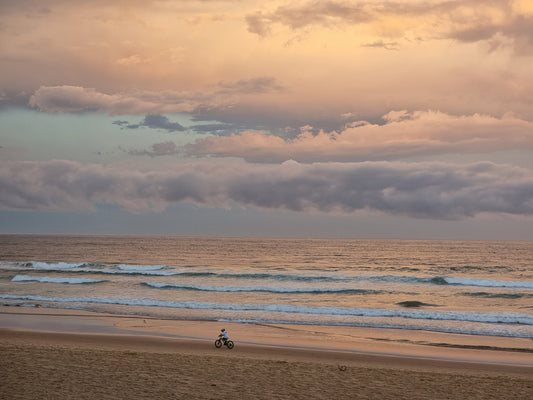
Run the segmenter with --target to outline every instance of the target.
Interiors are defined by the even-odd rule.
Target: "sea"
[[[296,324],[325,326],[382,328],[521,338],[533,338],[533,242],[486,241],[301,239],[220,238],[149,236],[0,235],[0,304],[11,306],[44,307],[184,320],[198,320],[269,324]]]

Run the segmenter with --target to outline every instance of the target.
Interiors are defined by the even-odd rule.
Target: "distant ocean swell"
[[[230,273],[206,271],[193,271],[185,269],[173,268],[162,265],[147,266],[123,265],[110,265],[83,263],[74,264],[60,263],[27,262],[29,263],[0,263],[0,269],[8,270],[12,269],[19,272],[40,271],[82,274],[102,274],[138,276],[168,276],[225,278],[236,279],[261,279],[277,281],[331,282],[370,282],[428,284],[443,285],[503,288],[533,289],[533,281],[513,281],[458,277],[442,276],[424,277],[405,275],[364,275],[350,276],[328,275],[296,274],[262,273]]]

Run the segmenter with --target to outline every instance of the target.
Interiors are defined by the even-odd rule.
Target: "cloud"
[[[90,111],[106,113],[111,115],[154,114],[189,112],[227,107],[237,103],[240,96],[268,93],[274,91],[280,91],[284,88],[272,77],[257,77],[259,78],[244,79],[233,82],[221,82],[213,88],[202,92],[168,91],[151,92],[147,91],[141,92],[107,94],[100,92],[93,88],[66,85],[60,86],[40,86],[29,99],[29,105],[44,112],[53,113]]]
[[[229,135],[243,129],[237,124],[233,124],[216,123],[212,124],[198,124],[190,126],[189,129],[190,129],[197,133],[204,134],[212,134],[210,135],[224,136]]]
[[[246,207],[293,210],[302,212],[351,213],[363,210],[373,210],[388,214],[437,219],[461,219],[483,213],[498,213],[533,216],[533,171],[510,166],[485,163],[462,165],[439,163],[411,163],[389,162],[301,164],[292,161],[277,165],[254,165],[209,163],[179,164],[156,171],[145,171],[98,165],[87,165],[72,161],[53,160],[44,162],[5,162],[0,165],[0,208],[14,210],[50,210],[59,211],[91,209],[100,204],[117,204],[132,212],[138,212],[147,209],[161,210],[173,203],[188,202],[211,207],[230,207],[236,204]]]
[[[399,50],[399,46],[398,42],[386,42],[382,40],[378,40],[371,43],[367,43],[362,45],[362,47],[377,48],[382,48],[386,50]]]
[[[283,25],[295,30],[315,25],[325,26],[329,28],[368,24],[375,33],[384,37],[404,37],[413,32],[417,38],[430,39],[450,38],[466,42],[486,41],[494,38],[499,34],[513,41],[514,48],[519,52],[533,52],[532,34],[533,16],[515,6],[511,0],[496,0],[488,2],[481,0],[443,0],[421,2],[417,1],[364,1],[354,2],[345,0],[313,1],[295,2],[289,6],[283,5],[270,12],[259,11],[249,13],[245,18],[249,32],[265,37],[271,33],[273,25]],[[390,25],[390,19],[394,20],[394,26]],[[375,41],[376,45],[383,41]]]
[[[511,40],[511,46],[517,54],[526,55],[533,54],[533,15],[515,15],[508,13],[508,15],[500,21],[488,21],[486,20],[476,21],[469,25],[461,26],[455,29],[450,30],[449,37],[456,39],[463,42],[470,42],[487,41],[493,49],[498,47],[505,46],[508,40]]]
[[[170,132],[183,131],[188,130],[177,122],[173,122],[169,121],[168,117],[154,114],[150,114],[145,116],[143,120],[137,124],[129,124],[128,121],[118,120],[113,122],[113,124],[118,125],[124,128],[129,129],[137,129],[140,127],[146,127],[154,129],[161,129]]]
[[[280,6],[274,12],[268,13],[259,12],[249,13],[245,18],[250,32],[264,36],[270,33],[272,24],[279,23],[288,26],[293,29],[300,29],[310,25],[318,24],[327,26],[336,24],[340,21],[347,23],[354,24],[371,21],[372,17],[367,11],[365,3],[355,4],[345,1],[310,1],[303,4],[299,4],[290,6]]]
[[[276,79],[272,77],[259,77],[257,78],[249,79],[245,79],[239,80],[235,82],[221,82],[218,84],[219,90],[216,92],[220,94],[225,93],[236,93],[240,94],[257,93],[265,93],[275,91],[282,91],[283,87],[277,83]]]
[[[174,142],[168,141],[169,142],[156,143],[151,146],[151,150],[134,150],[127,152],[131,155],[138,156],[148,156],[153,157],[164,156],[175,155],[179,154],[179,150]]]
[[[513,149],[533,149],[533,123],[508,115],[500,118],[484,115],[453,116],[439,112],[425,111],[410,112],[404,111],[391,111],[382,118],[387,122],[381,125],[360,121],[349,124],[340,132],[321,132],[314,134],[305,128],[295,139],[286,140],[274,135],[249,131],[224,137],[208,137],[184,146],[184,152],[190,156],[241,157],[250,162],[281,162],[291,159],[301,162],[330,161],[342,161],[397,160],[415,156],[423,156],[454,153],[482,153]]]
[[[248,31],[252,33],[258,34],[260,36],[265,36],[271,33],[270,26],[271,20],[263,16],[262,12],[254,12],[256,13],[249,14],[245,16],[245,19],[248,27]]]
[[[191,112],[201,106],[217,106],[211,102],[210,96],[183,92],[160,92],[156,93],[144,92],[129,94],[105,94],[94,89],[75,86],[42,86],[30,98],[29,105],[44,112],[53,113],[70,112],[91,111],[107,113],[111,115],[142,114],[156,114],[176,112]]]

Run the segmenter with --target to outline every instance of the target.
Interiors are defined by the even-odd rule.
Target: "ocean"
[[[23,235],[0,235],[0,303],[11,306],[35,306],[165,318],[239,322],[385,328],[521,338],[533,338],[533,242],[406,240],[274,239],[111,236]]]

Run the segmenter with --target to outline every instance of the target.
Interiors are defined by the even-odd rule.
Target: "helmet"
[[[224,328],[220,330],[223,332],[226,330]]]

